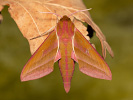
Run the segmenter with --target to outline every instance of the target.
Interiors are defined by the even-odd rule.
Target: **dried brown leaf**
[[[69,15],[76,11],[86,9],[86,8],[83,3],[82,0],[1,0],[0,3],[0,11],[1,11],[4,5],[9,5],[9,11],[10,13],[12,18],[14,19],[18,26],[24,37],[28,39],[30,46],[31,53],[33,54],[40,45],[45,39],[48,36],[46,35],[42,37],[31,40],[30,39],[40,35],[50,30],[50,29],[55,27],[57,22],[57,16],[55,16],[54,14],[42,13],[39,12],[50,12],[55,13],[62,16],[65,15]],[[100,40],[102,45],[103,53],[103,57],[107,56],[106,55],[106,47],[107,49],[111,55],[112,57],[113,55],[113,53],[110,47],[106,41],[106,39],[103,34],[99,28],[92,20],[90,16],[88,11],[85,12],[79,12],[73,15],[71,18],[72,20],[74,17],[79,20],[75,20],[74,23],[78,30],[87,38],[87,33],[86,28],[82,23],[82,22],[86,22],[96,31],[96,35]],[[89,41],[89,38],[88,39]]]

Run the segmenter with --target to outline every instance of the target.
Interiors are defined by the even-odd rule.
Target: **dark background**
[[[106,37],[108,42],[111,46],[116,56],[112,59],[107,52],[106,62],[108,63],[112,72],[113,77],[112,81],[109,81],[92,78],[80,72],[77,63],[75,70],[72,81],[71,86],[70,92],[67,94],[64,89],[62,80],[60,72],[56,62],[55,67],[53,72],[47,76],[33,81],[23,82],[20,81],[20,74],[23,67],[31,55],[30,53],[28,41],[23,37],[17,26],[13,20],[10,16],[7,10],[7,6],[2,12],[4,19],[0,27],[0,100],[37,100],[35,99],[42,100],[133,100],[133,42],[133,0],[84,0],[85,5],[89,8],[94,8],[90,12],[93,19],[96,23],[101,29]],[[95,43],[98,52],[101,52],[101,46],[99,41],[94,34],[94,36],[91,41],[91,42]]]

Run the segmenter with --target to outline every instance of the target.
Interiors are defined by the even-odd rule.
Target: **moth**
[[[107,64],[104,60],[96,50],[75,26],[74,24],[69,17],[65,16],[63,16],[59,21],[57,24],[56,28],[52,31],[51,31],[49,35],[44,41],[41,45],[31,57],[24,67],[21,73],[21,81],[25,81],[37,79],[47,75],[51,73],[54,69],[54,63],[58,61],[59,66],[62,77],[63,78],[64,88],[67,93],[69,92],[70,88],[71,81],[73,74],[75,66],[75,62],[77,62],[79,65],[79,70],[83,73],[87,75],[92,77],[97,78],[108,80],[110,80],[112,79],[112,75],[110,70]]]

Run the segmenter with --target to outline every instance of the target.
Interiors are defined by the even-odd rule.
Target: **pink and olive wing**
[[[86,74],[92,77],[103,79],[110,80],[112,79],[112,75],[110,70],[108,66],[101,56],[100,55],[93,47],[89,42],[90,41],[87,41],[81,33],[76,29],[73,42],[74,46],[74,51],[77,61],[79,65],[79,70],[85,74]]]
[[[41,45],[38,49],[32,56],[26,64],[23,69],[21,73],[21,81],[25,81],[37,79],[42,77],[52,72],[53,70],[53,68],[55,60],[59,60],[57,59],[60,58],[57,52],[58,52],[58,42],[57,38],[56,33],[54,30],[53,32],[51,32],[49,36],[47,38]]]

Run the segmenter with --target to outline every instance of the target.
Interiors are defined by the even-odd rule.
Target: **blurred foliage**
[[[105,35],[114,52],[115,56],[112,60],[108,53],[106,60],[110,67],[113,75],[112,81],[109,81],[92,78],[86,75],[82,74],[79,70],[77,64],[76,66],[74,74],[71,85],[71,91],[67,94],[65,93],[61,76],[57,63],[55,63],[55,68],[53,72],[47,76],[33,81],[23,82],[20,81],[20,74],[22,69],[24,65],[31,56],[28,42],[22,35],[17,26],[7,11],[7,6],[2,12],[4,19],[0,27],[0,100],[36,100],[34,99],[43,100],[133,100],[133,77],[132,79],[133,73],[133,45],[132,47],[133,41],[133,0],[93,0],[84,0],[85,5],[89,8],[94,8],[90,12],[93,19],[96,23],[101,29]],[[98,52],[101,52],[101,46],[99,40],[94,36],[91,41],[96,45]]]

